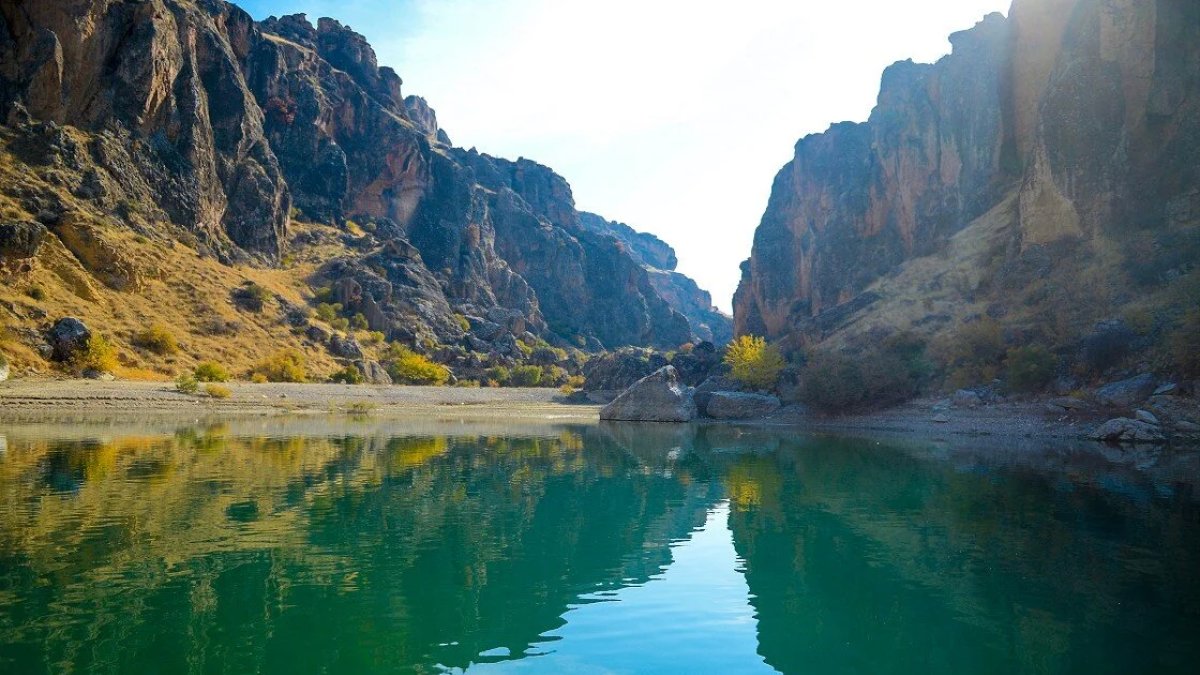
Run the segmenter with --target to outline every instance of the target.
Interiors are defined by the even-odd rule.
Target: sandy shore
[[[591,420],[598,419],[599,406],[564,404],[561,393],[554,389],[506,389],[402,386],[365,386],[329,384],[261,384],[231,383],[226,385],[233,393],[228,399],[215,399],[205,395],[187,395],[177,392],[172,383],[75,380],[16,380],[0,384],[0,416],[7,417],[66,412],[91,413],[111,413],[126,412],[232,414],[323,414],[369,410],[372,414],[468,412],[498,416]]]

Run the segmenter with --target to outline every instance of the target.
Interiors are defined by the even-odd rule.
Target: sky
[[[404,93],[425,96],[454,144],[507,158],[526,157],[551,167],[571,183],[578,207],[656,234],[677,249],[681,270],[713,293],[715,305],[727,311],[777,172],[792,157],[795,141],[839,121],[865,121],[875,101],[883,68],[898,60],[934,61],[950,51],[949,34],[971,27],[989,12],[1008,12],[1008,0],[363,0],[233,0],[257,18],[304,12],[315,25],[317,17],[331,16],[368,37],[383,65],[392,65],[404,80]]]

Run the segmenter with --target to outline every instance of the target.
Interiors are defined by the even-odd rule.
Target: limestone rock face
[[[587,230],[596,234],[616,239],[633,258],[646,269],[650,284],[658,295],[662,297],[672,309],[686,317],[697,340],[712,342],[719,346],[728,343],[732,338],[732,318],[715,308],[710,293],[701,289],[694,280],[676,271],[678,262],[674,249],[653,235],[638,232],[626,224],[610,221],[592,213],[580,213],[580,224]]]
[[[0,119],[11,119],[17,105],[35,120],[104,133],[104,139],[83,150],[99,173],[101,183],[112,183],[133,199],[152,199],[171,221],[196,232],[215,248],[236,256],[244,251],[276,258],[288,223],[291,197],[277,160],[263,133],[263,115],[248,87],[242,64],[259,33],[251,17],[233,5],[214,1],[147,0],[143,2],[7,2],[0,3],[0,63],[6,64],[0,75]]]
[[[991,302],[990,314],[1040,310],[1079,326],[1113,315],[1125,295],[1097,293],[1098,285],[1079,282],[1089,273],[1104,277],[1110,288],[1130,284],[1100,259],[1102,250],[1120,249],[1124,271],[1153,280],[1186,273],[1200,255],[1200,100],[1200,4],[1186,0],[1015,0],[1009,18],[992,14],[972,29],[952,35],[953,52],[934,64],[897,63],[884,73],[877,105],[865,124],[844,123],[798,141],[793,160],[778,173],[734,302],[735,331],[784,340],[797,348],[831,337],[864,337],[875,323],[897,324],[897,314],[919,313],[905,328],[930,332],[951,319],[966,319],[972,303]],[[908,291],[927,301],[946,294],[944,306],[913,307],[891,280],[902,272],[922,281]],[[1037,296],[1037,285],[1051,279],[1050,291]],[[1057,307],[1080,307],[1070,318]],[[1052,295],[1074,293],[1073,303]]]
[[[614,239],[583,228],[568,182],[550,169],[528,160],[510,161],[452,147],[431,106],[421,97],[403,95],[400,75],[383,65],[363,36],[332,18],[311,22],[302,13],[258,22],[223,0],[179,0],[40,2],[0,0],[0,122],[14,138],[8,150],[40,172],[53,172],[67,190],[120,220],[136,212],[151,228],[168,222],[197,234],[201,250],[227,262],[280,260],[293,210],[306,221],[341,226],[355,235],[351,259],[332,261],[320,272],[324,282],[358,286],[352,308],[391,339],[422,340],[489,352],[494,345],[468,342],[459,317],[484,316],[495,309],[506,316],[505,331],[492,339],[511,341],[525,333],[560,344],[597,348],[630,345],[679,346],[694,334],[687,318],[667,301],[637,257]],[[31,213],[46,212],[52,234],[69,231],[71,204],[49,193],[11,195]],[[659,256],[674,257],[669,247],[659,242]],[[83,261],[90,271],[112,266]]]
[[[686,423],[694,420],[698,413],[692,397],[693,390],[680,382],[674,367],[666,366],[639,381],[602,409],[600,416],[602,420],[677,423]]]

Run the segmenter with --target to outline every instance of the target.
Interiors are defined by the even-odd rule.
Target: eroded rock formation
[[[66,1],[0,0],[0,120],[19,160],[55,173],[54,183],[8,195],[61,238],[83,204],[149,235],[176,236],[175,229],[195,237],[198,249],[230,262],[278,263],[292,244],[287,233],[292,218],[340,226],[355,254],[325,263],[312,283],[341,289],[345,308],[365,316],[373,329],[415,345],[452,344],[468,349],[492,347],[467,341],[466,317],[501,316],[503,329],[492,341],[526,337],[593,349],[635,345],[675,347],[692,339],[693,328],[645,267],[616,237],[582,227],[568,182],[548,168],[527,160],[510,161],[452,147],[429,104],[418,96],[403,96],[400,75],[380,64],[364,37],[331,18],[312,23],[303,15],[272,17],[260,23],[223,0]],[[90,267],[91,245],[75,247],[83,265],[108,284],[119,251]],[[81,224],[74,241],[103,239]]]
[[[874,328],[930,330],[976,313],[1060,322],[1063,334],[1080,330],[1128,301],[1138,280],[1153,283],[1186,273],[1200,255],[1200,165],[1195,160],[1200,150],[1200,4],[1187,0],[1015,0],[1009,18],[993,13],[972,29],[952,35],[953,52],[933,65],[898,63],[885,72],[877,105],[866,124],[842,123],[798,142],[794,159],[778,174],[734,303],[736,332],[766,335],[798,347],[841,333],[864,335]]]

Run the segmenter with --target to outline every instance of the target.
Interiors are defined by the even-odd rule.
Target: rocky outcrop
[[[1148,374],[1144,374],[1132,378],[1108,384],[1099,388],[1095,393],[1096,400],[1104,405],[1123,408],[1128,408],[1140,404],[1152,395],[1156,387],[1156,382],[1153,376]]]
[[[47,233],[45,227],[38,223],[20,222],[0,223],[0,259],[18,260],[33,258],[41,247]]]
[[[716,391],[709,394],[706,398],[703,414],[709,418],[721,420],[748,420],[763,417],[776,411],[781,407],[781,402],[777,397],[768,395],[730,391]]]
[[[674,423],[692,422],[697,416],[697,409],[692,397],[693,390],[680,382],[674,367],[666,366],[639,381],[602,409],[600,416],[601,420]]]
[[[79,353],[86,348],[92,334],[88,327],[79,319],[72,317],[66,317],[59,320],[52,326],[47,335],[48,342],[53,350],[53,359],[62,362],[69,362]]]
[[[1200,4],[1186,0],[1014,0],[1009,19],[994,13],[970,30],[952,35],[953,53],[932,65],[899,62],[884,73],[877,106],[864,124],[841,123],[798,142],[793,160],[778,174],[734,303],[736,333],[766,335],[795,349],[831,338],[869,340],[872,331],[902,328],[930,333],[986,309],[993,316],[1058,323],[1058,331],[1082,335],[1096,321],[1112,315],[1130,296],[1117,288],[1178,278],[1200,259],[1200,117],[1200,40]],[[1104,251],[1121,250],[1125,260],[1113,264]]]
[[[1164,443],[1166,439],[1158,425],[1139,420],[1124,418],[1117,418],[1108,421],[1092,433],[1091,439],[1113,443]]]
[[[250,16],[233,5],[213,0],[193,3],[171,0],[119,3],[96,2],[64,3],[0,1],[0,111],[9,124],[30,134],[58,133],[53,125],[65,125],[96,134],[73,154],[38,157],[27,153],[27,161],[63,162],[91,172],[91,182],[129,202],[149,202],[172,222],[202,236],[214,248],[233,258],[249,253],[277,258],[289,218],[290,192],[263,131],[263,114],[249,90],[242,65],[258,31]],[[88,185],[81,179],[74,190],[87,193]]]
[[[550,169],[527,160],[509,161],[453,147],[424,98],[403,95],[400,75],[382,65],[363,36],[331,18],[312,24],[302,13],[254,22],[245,12],[221,0],[45,3],[0,0],[0,119],[13,138],[7,149],[45,181],[35,189],[12,189],[10,196],[58,235],[86,268],[115,290],[129,290],[139,284],[108,281],[118,255],[92,256],[92,246],[70,246],[68,232],[91,232],[73,213],[87,207],[143,234],[183,239],[178,230],[192,232],[202,253],[216,254],[224,262],[280,260],[287,245],[306,246],[287,237],[291,217],[342,227],[354,254],[325,264],[313,281],[345,289],[347,310],[365,315],[373,329],[410,344],[435,343],[490,353],[495,345],[469,341],[461,317],[503,315],[505,329],[491,338],[508,344],[524,337],[591,349],[645,344],[673,348],[693,338],[688,319],[668,302],[635,252],[582,226],[568,182]],[[654,262],[673,267],[673,252],[662,242]]]

